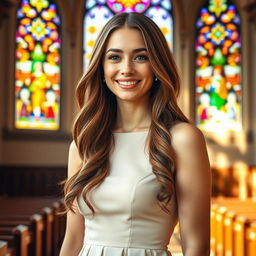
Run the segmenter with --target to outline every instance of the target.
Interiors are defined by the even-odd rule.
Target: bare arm
[[[210,208],[211,186],[211,178],[210,167],[205,142],[204,138],[200,130],[189,124],[181,123],[174,126],[172,130],[172,134],[173,146],[177,154],[176,192],[178,207],[178,214],[180,225],[182,251],[185,256],[210,256]]]
[[[74,208],[76,213],[75,214],[70,211],[67,214],[67,222],[65,235],[63,243],[61,248],[60,255],[61,256],[77,256],[79,253],[83,245],[84,231],[84,218],[79,212],[75,204]],[[73,141],[70,146],[69,152],[68,167],[68,178],[69,178],[79,170],[81,166],[82,162],[79,156],[78,151],[74,142],[75,141]]]

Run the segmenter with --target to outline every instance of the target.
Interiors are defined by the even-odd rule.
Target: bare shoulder
[[[78,149],[74,140],[72,140],[72,142],[70,144],[69,151],[71,154],[75,154],[79,155]]]
[[[183,148],[183,149],[188,146],[203,146],[205,145],[205,141],[203,133],[196,127],[192,124],[184,122],[179,122],[172,127],[170,131],[171,132],[172,140],[173,147],[176,149]]]
[[[177,157],[178,172],[180,176],[179,182],[183,182],[189,177],[188,183],[192,181],[191,173],[194,173],[196,175],[193,177],[200,177],[204,172],[203,176],[209,174],[210,166],[205,140],[202,132],[198,128],[191,124],[182,122],[184,123],[179,123],[174,125],[171,130],[172,140],[172,145]]]
[[[68,170],[68,175],[69,177],[73,175],[81,168],[82,164],[82,160],[79,154],[79,152],[76,145],[75,141],[73,140],[70,145],[69,150]]]

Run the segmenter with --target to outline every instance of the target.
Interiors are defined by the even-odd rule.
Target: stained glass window
[[[160,28],[165,36],[170,47],[172,50],[173,42],[173,28],[172,7],[171,0],[86,0],[85,3],[84,31],[84,70],[91,56],[91,52],[95,41],[100,31],[105,24],[114,14],[124,12],[136,12],[144,14],[153,20]]]
[[[240,130],[242,125],[241,118],[241,101],[242,97],[241,74],[241,48],[240,25],[240,18],[236,6],[229,0],[209,0],[201,9],[196,24],[197,31],[196,44],[196,116],[198,127],[204,130],[220,131],[221,130]]]
[[[18,9],[17,14],[16,47],[16,63],[15,100],[15,127],[18,129],[31,129],[54,130],[59,129],[60,92],[60,48],[61,44],[60,37],[60,18],[55,4],[49,0],[22,0]]]

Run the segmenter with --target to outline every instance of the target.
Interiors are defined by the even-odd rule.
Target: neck
[[[149,104],[149,103],[150,102],[141,100],[139,103],[134,104],[133,102],[117,100],[117,118],[116,127],[115,131],[123,132],[127,132],[143,130],[148,129],[151,123],[151,112]]]

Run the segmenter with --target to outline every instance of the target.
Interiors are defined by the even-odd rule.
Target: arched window
[[[242,89],[241,82],[241,48],[240,25],[240,18],[236,6],[229,0],[209,0],[201,9],[196,24],[197,29],[195,50],[196,50],[196,69],[195,73],[196,81],[196,117],[198,127],[204,130],[210,130],[215,131],[220,129],[225,130],[240,130],[242,125],[241,118],[241,93]]]
[[[105,24],[114,14],[124,12],[136,12],[144,14],[156,22],[164,34],[171,49],[173,45],[173,28],[172,5],[171,0],[86,0],[85,3],[84,30],[84,41],[83,45],[84,51],[84,70],[91,56],[91,52],[95,41],[100,31]]]
[[[53,130],[59,129],[60,93],[60,48],[61,44],[60,37],[60,19],[56,5],[53,1],[47,0],[21,0],[17,13],[16,48],[16,66],[15,73],[16,77],[15,84],[15,128],[20,129],[30,129]]]

